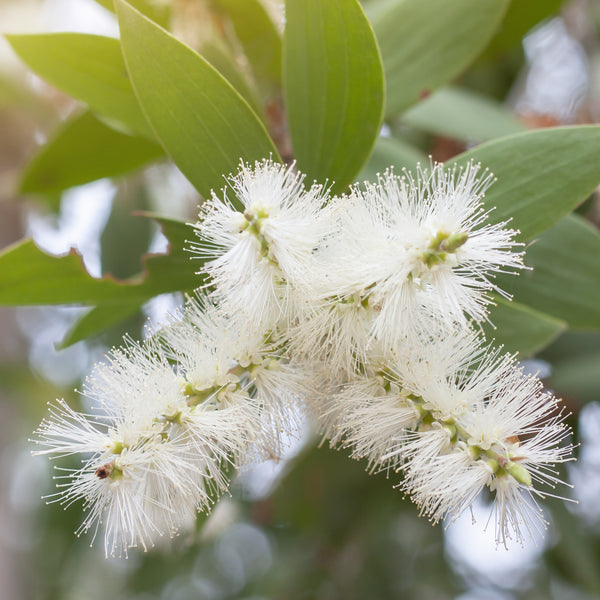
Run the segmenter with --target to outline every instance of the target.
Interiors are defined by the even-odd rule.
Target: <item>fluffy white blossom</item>
[[[311,389],[311,373],[307,366],[291,363],[272,332],[247,326],[245,319],[224,316],[206,297],[189,298],[182,315],[159,333],[164,343],[164,353],[176,363],[190,399],[210,397],[216,402],[238,412],[237,422],[232,428],[244,426],[252,447],[245,443],[244,448],[276,458],[282,454],[281,434],[292,435],[299,429],[301,416]],[[237,464],[244,462],[244,456],[238,456]]]
[[[292,355],[308,361],[315,361],[325,365],[333,378],[344,378],[355,372],[367,359],[367,351],[370,344],[370,331],[372,320],[372,310],[361,301],[361,296],[357,294],[341,298],[323,298],[321,302],[307,303],[297,313],[297,320],[288,328],[287,336]]]
[[[512,356],[485,347],[471,325],[485,320],[491,292],[503,293],[493,282],[494,274],[522,267],[522,257],[505,222],[492,224],[482,199],[493,178],[477,165],[448,169],[436,164],[399,178],[388,171],[377,183],[353,188],[348,195],[330,199],[322,186],[304,187],[304,175],[268,159],[241,167],[221,197],[215,194],[201,206],[194,254],[205,262],[202,268],[212,292],[187,299],[184,308],[150,339],[140,344],[128,341],[94,369],[82,392],[91,414],[76,412],[59,399],[36,432],[37,453],[60,457],[83,455],[81,467],[61,470],[57,500],[67,504],[83,499],[86,516],[78,532],[104,530],[106,554],[125,554],[130,546],[151,547],[159,536],[175,534],[229,487],[228,471],[260,458],[280,458],[284,446],[311,412],[318,415],[321,431],[333,446],[347,446],[354,458],[366,460],[370,471],[403,472],[399,486],[433,522],[458,517],[486,487],[493,493],[497,543],[542,529],[546,524],[537,500],[561,483],[554,465],[570,459],[569,431],[555,401],[536,378],[524,375]]]
[[[479,174],[480,166],[469,163],[466,167],[447,169],[441,164],[432,165],[429,169],[418,168],[416,178],[407,173],[400,177],[388,172],[376,183],[355,187],[349,195],[333,199],[330,211],[337,220],[336,233],[321,245],[315,261],[314,303],[322,311],[331,312],[331,302],[352,303],[361,308],[365,320],[371,320],[369,334],[390,349],[401,339],[424,334],[441,336],[457,323],[464,324],[470,319],[480,322],[486,319],[490,291],[503,293],[493,282],[494,274],[522,267],[522,255],[512,250],[518,245],[513,239],[515,231],[506,228],[506,222],[489,224],[489,212],[481,203],[486,190],[492,183],[492,176],[487,172]],[[356,349],[361,357],[366,353],[359,340]],[[311,332],[308,323],[307,341]]]
[[[314,185],[308,191],[303,186],[304,175],[294,171],[294,165],[287,167],[269,160],[263,160],[252,165],[242,163],[238,174],[229,179],[229,189],[224,189],[222,199],[214,193],[200,208],[199,220],[195,225],[199,241],[191,247],[193,252],[206,262],[202,272],[208,273],[215,288],[214,296],[227,315],[244,313],[250,323],[271,328],[281,319],[285,320],[295,313],[294,302],[299,299],[293,293],[294,289],[306,283],[310,277],[309,260],[324,234],[324,223],[320,213],[327,197],[322,186]]]
[[[207,510],[216,496],[227,488],[226,466],[241,444],[246,446],[248,441],[240,431],[241,414],[237,409],[216,411],[210,402],[191,404],[181,380],[153,342],[141,345],[131,343],[124,349],[114,351],[107,362],[98,364],[85,386],[83,396],[92,404],[93,416],[76,412],[60,400],[52,407],[50,417],[43,422],[37,432],[38,453],[59,456],[78,454],[85,456],[82,468],[67,470],[60,478],[60,490],[55,499],[67,503],[83,498],[87,514],[79,532],[92,530],[95,537],[100,525],[105,527],[105,550],[107,554],[126,554],[128,547],[141,546],[145,549],[154,544],[158,536],[176,533],[179,528],[192,520],[196,510]]]
[[[537,486],[553,488],[561,483],[553,466],[568,459],[572,446],[563,444],[570,432],[557,408],[557,402],[536,378],[524,375],[512,356],[484,348],[473,332],[456,333],[445,340],[430,341],[417,349],[399,351],[395,360],[389,362],[385,370],[374,369],[342,387],[325,412],[328,433],[334,444],[340,441],[351,448],[355,458],[367,458],[371,470],[394,469],[404,471],[401,487],[433,522],[456,518],[486,486],[496,494],[497,543],[505,544],[511,537],[521,541],[524,534],[545,527],[544,516],[533,500],[534,496],[543,498],[548,493]]]

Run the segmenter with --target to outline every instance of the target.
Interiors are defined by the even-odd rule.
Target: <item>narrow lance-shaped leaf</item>
[[[294,153],[299,169],[307,174],[309,180],[336,182],[334,190],[342,190],[352,181],[369,156],[379,132],[383,116],[384,86],[381,60],[374,34],[357,0],[286,0],[286,26],[284,36],[284,90],[290,131]]]
[[[489,98],[477,94],[468,90],[455,87],[446,87],[436,92],[430,97],[404,113],[402,117],[402,122],[423,131],[438,135],[448,136],[463,141],[483,141],[524,131],[525,127],[501,104]]]
[[[58,346],[58,349],[63,349],[83,340],[98,336],[103,333],[109,328],[119,324],[136,314],[140,309],[141,301],[134,301],[134,302],[119,304],[112,303],[108,304],[104,304],[94,307],[77,320],[67,332]]]
[[[118,40],[102,36],[73,33],[53,33],[49,34],[11,35],[6,37],[16,52],[34,72],[68,94],[86,103],[91,109],[124,125],[133,131],[151,138],[153,134],[139,106],[129,81]]]
[[[253,70],[255,77],[259,80],[265,80],[275,84],[279,83],[281,76],[281,64],[282,42],[278,31],[260,0],[215,0],[216,5],[226,10],[233,24],[237,36],[243,47],[245,55]]]
[[[258,98],[257,93],[251,86],[240,69],[228,48],[221,40],[215,38],[207,41],[202,45],[201,54],[236,90],[248,103],[258,116],[263,117],[263,111]]]
[[[21,192],[26,193],[45,193],[59,191],[106,177],[115,177],[140,167],[163,156],[164,152],[159,145],[146,139],[123,134],[107,126],[89,112],[85,112],[69,120],[50,141],[41,147],[26,168],[21,183]]]
[[[128,319],[137,313],[147,298],[138,298],[131,300],[125,300],[118,303],[112,302],[98,305],[86,313],[76,321],[66,334],[60,345],[61,349],[77,342],[103,333],[110,328]],[[188,245],[187,240],[192,235],[192,231],[188,225],[182,222],[157,216],[150,213],[144,213],[143,216],[149,217],[157,221],[161,224],[163,232],[169,241],[170,251],[170,256],[182,258],[184,262],[181,266],[186,269],[193,268],[194,272],[199,267],[198,262],[189,260],[191,256],[183,249]],[[184,289],[191,289],[197,285],[200,278],[194,274],[189,278],[193,282]],[[167,257],[151,257],[149,261],[164,260],[172,260]]]
[[[387,91],[386,104],[386,114],[391,115],[403,111],[422,97],[455,77],[477,57],[497,28],[509,4],[509,0],[390,0],[367,7],[381,50],[385,71]]]
[[[117,280],[113,277],[93,278],[88,274],[79,255],[73,250],[67,255],[58,257],[47,254],[38,248],[32,240],[23,240],[4,250],[0,257],[0,305],[81,304],[94,305],[104,303],[122,304],[137,301],[141,303],[156,295],[176,291],[189,291],[203,285],[203,278],[195,273],[199,270],[199,261],[190,261],[190,254],[184,250],[187,239],[193,238],[193,230],[184,223],[162,218],[160,222],[170,242],[170,254],[148,256],[144,263],[145,271],[138,276],[125,280]]]
[[[497,180],[486,193],[485,204],[496,209],[489,216],[495,222],[511,219],[510,226],[521,231],[520,240],[527,240],[547,229],[571,211],[591,194],[600,182],[600,132],[600,126],[582,126],[548,129],[522,133],[488,142],[456,157],[452,162],[464,165],[472,160],[491,170]]]
[[[498,276],[498,282],[501,287],[514,295],[516,301],[565,321],[574,329],[600,329],[600,232],[577,215],[570,215],[536,238],[528,247],[525,256],[525,262],[533,270],[521,272],[518,277],[508,276]]]
[[[590,353],[566,359],[557,363],[552,363],[552,373],[548,384],[560,395],[567,395],[579,403],[588,402],[597,402],[600,385],[600,351],[600,344],[597,344],[595,349]]]
[[[492,307],[489,317],[491,323],[484,324],[484,331],[488,341],[494,341],[494,346],[503,345],[506,352],[519,352],[522,357],[527,357],[538,352],[552,342],[568,326],[565,322],[514,301],[510,301],[500,298],[495,298],[496,306]]]
[[[493,38],[481,58],[489,59],[516,46],[520,45],[524,37],[536,24],[557,13],[565,0],[528,0],[524,2],[515,1],[511,2],[501,27]]]
[[[117,0],[116,6],[121,30],[123,51],[133,86],[142,107],[157,136],[175,163],[202,195],[207,196],[211,190],[223,187],[223,176],[236,171],[240,160],[253,161],[272,155],[279,160],[277,150],[261,122],[246,102],[222,76],[203,58],[124,2]]]

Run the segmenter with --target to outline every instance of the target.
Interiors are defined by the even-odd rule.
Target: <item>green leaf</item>
[[[501,28],[491,41],[484,54],[484,58],[491,58],[520,44],[526,33],[542,20],[558,12],[564,0],[527,0],[526,2],[516,1],[511,2]]]
[[[389,138],[381,137],[377,140],[372,154],[367,164],[357,179],[361,181],[367,180],[373,182],[377,180],[377,175],[382,174],[392,165],[397,173],[401,173],[402,167],[413,171],[419,162],[425,164],[428,160],[427,156],[419,149],[403,141],[396,138]]]
[[[120,280],[107,276],[97,279],[91,277],[87,272],[79,255],[73,249],[69,254],[60,257],[49,255],[42,251],[30,240],[23,240],[6,249],[0,256],[0,305],[79,304],[93,305],[107,303],[122,304],[137,301],[141,303],[156,295],[176,291],[190,291],[202,285],[204,279],[195,273],[201,264],[199,260],[193,261],[189,252],[184,250],[187,239],[193,238],[192,228],[184,223],[164,218],[157,218],[170,242],[170,254],[148,256],[144,262],[145,271],[136,277]]]
[[[6,36],[15,51],[26,64],[41,77],[70,95],[84,102],[93,110],[125,125],[133,131],[153,139],[153,134],[139,106],[129,81],[118,40],[102,36],[73,33],[54,33],[50,34],[14,35]]]
[[[600,233],[583,219],[575,215],[570,215],[539,236],[528,246],[525,261],[533,270],[523,272],[518,276],[503,275],[498,277],[498,285],[503,289],[513,294],[516,301],[534,308],[566,322],[572,329],[600,329]]]
[[[357,0],[286,0],[286,27],[284,37],[284,88],[291,138],[298,167],[311,180],[336,182],[334,190],[343,190],[354,178],[367,159],[377,138],[381,126],[384,96],[384,83],[380,56],[372,30]]]
[[[509,4],[509,0],[384,0],[369,6],[369,14],[380,47],[385,69],[387,91],[386,104],[386,114],[391,115],[403,111],[422,97],[454,78],[472,62],[485,46],[498,26]]]
[[[106,332],[108,329],[125,321],[140,311],[144,300],[139,299],[119,304],[112,303],[99,305],[93,308],[77,320],[69,330],[60,344],[60,348],[64,348],[84,339],[90,338]],[[138,228],[147,228],[151,219],[140,219],[139,216],[149,217],[161,223],[163,231],[169,242],[171,249],[171,256],[181,252],[187,245],[187,239],[191,233],[190,228],[184,223],[167,219],[148,213],[138,213]],[[105,253],[107,244],[102,243],[103,252],[102,265],[106,271],[106,260]],[[108,264],[108,270],[114,274],[117,257]],[[123,212],[123,202],[116,202],[113,211]],[[191,255],[183,253],[184,260],[190,260]],[[119,265],[119,274],[126,271],[123,266]],[[125,262],[126,270],[130,269],[129,263],[131,259]],[[106,242],[106,228],[101,241]],[[139,188],[138,193],[143,192],[145,188]],[[112,232],[113,237],[120,232]],[[114,246],[113,242],[107,246]],[[142,239],[145,231],[142,231]],[[194,279],[198,278],[194,273]],[[149,260],[156,260],[156,257]]]
[[[104,276],[108,274],[120,280],[135,276],[140,270],[140,265],[149,248],[156,231],[156,224],[147,218],[140,218],[140,214],[148,210],[152,201],[147,187],[143,178],[136,178],[120,182],[113,200],[110,213],[100,236],[100,252],[101,272]]]
[[[278,31],[264,7],[263,3],[258,0],[215,0],[216,5],[227,11],[239,40],[244,49],[244,53],[253,70],[255,77],[277,84],[281,81],[281,64],[282,42]]]
[[[104,332],[109,328],[122,322],[137,313],[140,309],[141,304],[138,300],[132,303],[116,304],[112,303],[95,307],[91,309],[85,314],[77,320],[65,335],[62,341],[57,345],[57,349],[63,349],[72,345],[80,341],[94,337]]]
[[[44,193],[61,191],[70,187],[84,184],[105,177],[115,177],[136,169],[164,155],[162,148],[149,140],[120,133],[108,127],[88,111],[69,120],[48,143],[41,147],[26,168],[21,183],[21,193]]]
[[[485,203],[488,207],[496,207],[489,218],[496,222],[512,218],[510,226],[520,230],[519,240],[527,240],[547,229],[570,212],[590,194],[600,182],[600,162],[596,159],[600,154],[600,126],[579,126],[531,131],[488,142],[456,157],[450,162],[464,165],[473,160],[490,169],[497,179],[486,194]]]
[[[501,104],[491,99],[468,90],[455,87],[446,87],[436,92],[429,98],[418,104],[403,114],[402,121],[406,124],[426,132],[449,137],[466,142],[477,141],[483,141],[524,131],[525,127]]]
[[[240,160],[253,161],[272,155],[278,160],[278,154],[262,123],[246,102],[222,76],[203,58],[124,2],[118,0],[117,9],[121,31],[123,52],[135,91],[149,121],[166,150],[183,173],[204,197],[209,196],[211,189],[222,188],[224,175],[237,171]]]
[[[236,90],[248,103],[258,116],[263,117],[262,110],[256,93],[251,87],[235,61],[235,59],[225,44],[216,39],[212,39],[203,44],[201,50],[201,54]]]
[[[598,352],[600,352],[600,332],[588,331],[583,332],[579,331],[566,331],[559,339],[543,352],[542,358],[547,361],[553,364],[566,360]]]
[[[143,14],[164,28],[168,28],[171,14],[171,8],[168,2],[152,0],[129,0],[131,5]],[[108,10],[115,13],[114,0],[94,0],[99,4]]]
[[[486,337],[489,341],[494,340],[494,346],[503,345],[506,352],[519,352],[523,358],[535,354],[548,345],[566,328],[566,323],[536,310],[513,301],[511,302],[501,298],[494,298],[495,306],[491,308],[489,318],[493,326],[486,322],[483,327]]]

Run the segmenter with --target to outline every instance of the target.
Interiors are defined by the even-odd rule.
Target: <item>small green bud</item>
[[[428,250],[424,251],[422,255],[423,263],[430,268],[436,265],[444,263],[448,257],[448,254],[452,254],[468,240],[468,234],[464,232],[459,232],[451,234],[445,231],[441,230],[435,236],[432,240]]]
[[[172,413],[163,415],[165,421],[172,423],[181,424],[182,411],[173,411]]]
[[[192,385],[188,383],[184,389],[184,394],[188,397],[186,402],[189,407],[197,406],[203,402],[208,399],[217,392],[217,388],[213,386],[200,390],[197,389]]]
[[[469,446],[468,445],[468,450],[469,454],[473,460],[477,460],[481,455],[481,450],[478,446],[473,445]]]
[[[532,479],[530,474],[526,468],[521,464],[510,461],[508,461],[506,465],[503,466],[504,471],[508,474],[512,476],[517,482],[521,483],[526,486],[532,486]]]
[[[268,370],[276,370],[279,366],[280,361],[278,359],[274,358],[270,358],[266,359],[264,363],[264,368]]]
[[[119,479],[123,477],[123,471],[115,464],[113,467],[111,475],[110,475],[113,480]]]
[[[457,431],[455,426],[451,423],[445,423],[443,426],[449,433],[451,439],[454,439],[456,435]]]
[[[455,252],[458,248],[465,244],[468,239],[468,234],[465,232],[457,232],[459,233],[454,233],[449,236],[440,244],[440,248],[446,251],[451,253]]]
[[[122,441],[114,440],[109,450],[113,454],[119,454],[123,451],[124,447],[124,445]]]
[[[430,247],[431,250],[437,251],[441,249],[444,243],[450,235],[449,233],[441,229],[436,235],[431,242]]]
[[[431,267],[444,262],[445,257],[445,253],[441,253],[437,251],[428,251],[423,252],[422,257],[423,262],[427,267]]]

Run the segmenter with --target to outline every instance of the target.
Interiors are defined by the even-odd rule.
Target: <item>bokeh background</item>
[[[0,598],[8,600],[51,599],[171,600],[280,599],[356,600],[393,598],[483,600],[600,598],[600,333],[564,333],[539,356],[525,361],[526,368],[543,376],[546,385],[564,398],[579,442],[578,461],[568,466],[565,476],[576,488],[566,493],[577,502],[549,501],[543,505],[551,526],[545,537],[505,550],[494,544],[493,524],[484,531],[488,511],[485,497],[455,523],[432,527],[394,487],[394,479],[365,473],[365,466],[323,446],[307,431],[302,440],[293,440],[283,462],[258,464],[237,477],[230,495],[219,502],[209,519],[148,553],[132,552],[128,560],[105,559],[101,545],[73,536],[82,516],[79,506],[66,511],[39,498],[53,492],[52,468],[44,458],[30,456],[29,436],[44,415],[48,401],[63,396],[76,407],[81,379],[112,344],[118,344],[125,330],[140,338],[147,318],[156,324],[182,300],[171,294],[153,299],[140,313],[104,335],[60,350],[60,344],[83,309],[76,307],[0,307]],[[199,197],[173,165],[160,164],[117,180],[104,180],[52,194],[25,197],[18,192],[23,169],[34,152],[79,105],[26,70],[5,41],[0,39],[0,249],[28,235],[42,248],[58,255],[76,246],[92,276],[110,273],[122,279],[138,272],[143,253],[165,251],[166,241],[147,219],[132,217],[132,211],[148,210],[181,218],[193,218]],[[502,28],[479,59],[454,83],[487,100],[496,112],[502,106],[507,118],[489,122],[471,111],[451,112],[452,102],[425,103],[385,126],[396,135],[438,160],[445,160],[479,142],[526,128],[600,122],[600,3],[596,0],[531,0],[513,2]],[[119,36],[114,16],[92,0],[0,0],[0,32],[77,31]],[[203,0],[163,0],[170,5],[175,34],[198,47],[212,26]],[[577,211],[591,222],[600,225],[600,203],[595,193]],[[380,167],[375,156],[363,174],[370,178]],[[282,22],[278,2],[268,3],[273,16]],[[456,87],[441,92],[452,95]]]

